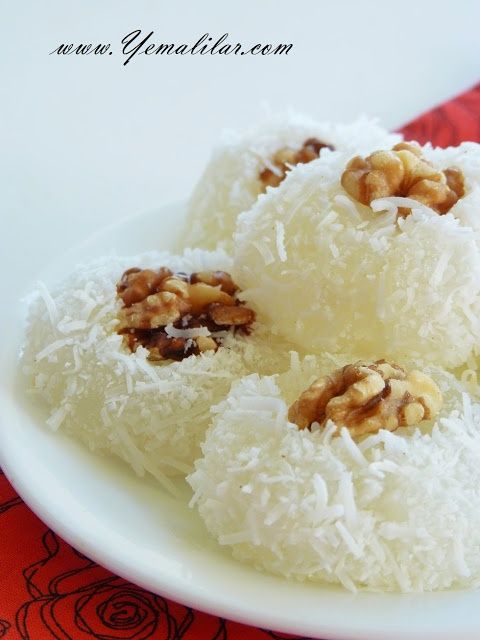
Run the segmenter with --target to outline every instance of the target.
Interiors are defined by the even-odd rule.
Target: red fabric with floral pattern
[[[28,508],[17,495],[0,471],[0,637],[9,640],[146,640],[150,638],[157,640],[266,640],[270,638],[284,639],[292,636],[253,628],[205,614],[150,593],[114,575],[76,551],[45,526]],[[480,141],[480,84],[468,92],[409,123],[401,130],[407,139],[416,139],[423,143],[430,139],[437,146],[455,145],[464,140]]]

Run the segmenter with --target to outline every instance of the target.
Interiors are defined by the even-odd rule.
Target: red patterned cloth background
[[[146,640],[151,638],[157,640],[267,640],[271,638],[281,639],[291,637],[283,634],[249,627],[199,612],[148,592],[118,577],[90,560],[67,544],[37,518],[20,498],[0,470],[0,637],[9,640]],[[480,84],[471,90],[412,121],[401,129],[407,139],[416,139],[423,143],[430,140],[437,146],[455,145],[464,140],[480,141]]]

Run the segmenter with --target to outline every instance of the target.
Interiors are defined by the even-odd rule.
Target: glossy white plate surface
[[[148,589],[199,609],[257,626],[328,640],[476,640],[480,637],[480,592],[452,592],[418,595],[351,593],[329,586],[292,582],[260,573],[231,559],[229,553],[208,537],[198,516],[187,507],[188,487],[182,483],[184,502],[167,496],[151,479],[139,479],[122,463],[92,455],[80,445],[60,434],[53,434],[43,427],[44,414],[27,400],[18,377],[18,360],[25,306],[19,299],[27,292],[8,270],[8,252],[19,251],[12,245],[3,257],[2,344],[3,353],[0,377],[0,464],[18,492],[43,521],[83,553],[120,575]],[[129,255],[152,249],[167,249],[174,244],[183,207],[174,204],[148,214],[136,216],[99,231],[85,243],[56,258],[41,273],[32,265],[31,284],[38,278],[52,284],[79,263],[93,257],[115,253]]]

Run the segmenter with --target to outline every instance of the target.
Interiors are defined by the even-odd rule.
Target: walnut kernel
[[[206,336],[198,336],[195,340],[197,346],[200,352],[212,350],[216,351],[218,349],[218,345],[212,337]]]
[[[235,299],[231,296],[220,289],[220,287],[209,285],[205,283],[199,282],[188,286],[189,288],[188,295],[193,314],[201,314],[211,303],[220,303],[227,306],[231,306],[235,305]]]
[[[408,373],[397,365],[380,360],[370,364],[360,362],[350,364],[315,382],[303,392],[297,401],[291,405],[288,415],[290,421],[296,424],[300,429],[309,428],[316,421],[323,427],[329,419],[339,427],[347,427],[353,437],[376,432],[381,429],[393,431],[400,427],[414,425],[428,419],[433,419],[441,408],[443,403],[441,392],[433,380],[422,372],[414,370]]]
[[[119,314],[120,324],[118,330],[129,329],[140,329],[144,330],[153,329],[176,322],[183,315],[189,312],[191,308],[190,304],[174,293],[167,291],[163,291],[148,296],[143,300],[125,308],[121,309]]]
[[[230,295],[234,295],[238,288],[229,273],[221,271],[207,271],[205,272],[194,272],[190,277],[190,283],[194,284],[199,283],[204,283],[213,287],[220,286],[221,290]]]
[[[219,326],[228,325],[237,326],[250,324],[254,319],[254,312],[247,307],[241,306],[232,306],[216,303],[209,306],[208,315]]]
[[[451,208],[464,194],[464,178],[460,170],[453,167],[438,172],[422,155],[421,149],[417,144],[403,142],[398,144],[390,151],[376,151],[366,158],[356,156],[348,163],[341,177],[341,184],[348,194],[363,204],[368,205],[377,198],[396,196],[408,197],[418,201],[433,209],[441,215],[447,213]],[[409,208],[400,208],[398,214],[404,217],[410,213]]]
[[[301,148],[296,151],[290,148],[282,148],[275,153],[271,160],[271,168],[266,168],[260,173],[259,177],[260,181],[263,185],[264,190],[269,186],[276,187],[283,181],[290,168],[301,163],[307,163],[318,158],[323,148],[335,149],[332,145],[323,142],[315,138],[308,138],[303,144]]]
[[[158,292],[164,279],[174,274],[169,269],[165,268],[155,271],[148,269],[131,268],[124,273],[117,287],[117,291],[119,296],[127,307],[144,299],[150,294]]]

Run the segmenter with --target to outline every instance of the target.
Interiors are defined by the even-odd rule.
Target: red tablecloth
[[[76,551],[45,526],[29,509],[18,496],[0,470],[0,637],[9,640],[85,640],[94,638],[104,640],[237,640],[262,640],[291,637],[283,634],[249,627],[205,614],[150,593],[114,575]],[[402,129],[406,139],[429,140],[440,146],[456,145],[463,140],[480,141],[480,84],[471,90],[412,121]]]

